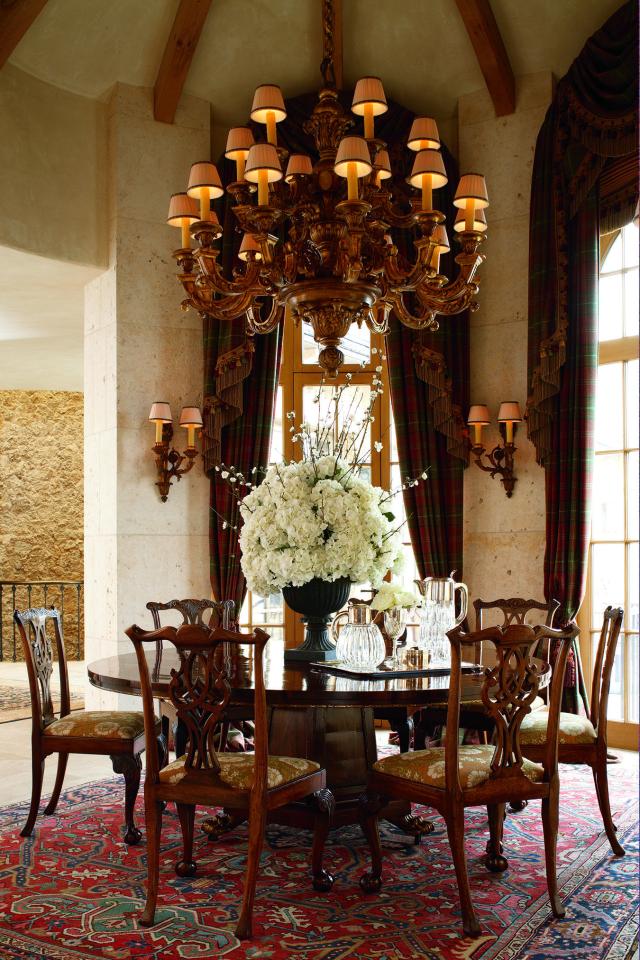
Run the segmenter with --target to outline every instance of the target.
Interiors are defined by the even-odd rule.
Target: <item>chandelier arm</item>
[[[375,334],[386,335],[389,329],[389,317],[393,304],[385,300],[379,300],[368,312],[365,317],[365,322],[369,330]]]
[[[212,315],[217,319],[222,320],[234,320],[243,314],[251,303],[255,295],[254,291],[246,291],[244,294],[223,298],[219,300],[213,300],[206,311]]]
[[[394,246],[385,259],[384,270],[385,277],[393,287],[409,291],[417,289],[436,276],[435,268],[429,266],[435,245],[432,241],[422,239],[414,242],[417,249],[417,258],[415,263],[406,271],[401,268],[398,259],[397,250]]]
[[[417,294],[421,303],[425,309],[444,316],[451,316],[462,312],[467,309],[474,311],[478,308],[478,304],[474,299],[479,289],[477,284],[469,284],[458,296],[447,299],[441,298],[438,294],[432,295],[427,292],[418,291]]]
[[[262,320],[262,305],[256,298],[252,298],[252,301],[245,310],[246,326],[248,331],[253,334],[257,333],[262,334],[266,334],[271,332],[281,323],[284,313],[284,306],[277,297],[273,297],[270,312],[266,318]]]
[[[410,229],[416,225],[416,214],[414,210],[406,213],[394,206],[389,196],[375,198],[373,202],[375,211],[377,215],[391,226],[400,229]]]
[[[396,291],[388,295],[389,308],[394,310],[403,325],[415,330],[424,330],[426,329],[437,330],[439,325],[435,318],[435,311],[424,307],[424,313],[417,316],[412,314],[407,308],[404,302],[403,293]]]
[[[195,250],[195,256],[201,268],[203,276],[208,279],[215,292],[221,294],[236,295],[241,294],[248,290],[257,288],[260,275],[260,262],[256,260],[248,261],[246,271],[238,280],[229,280],[224,277],[217,259],[219,255],[217,251],[209,251],[200,249]]]

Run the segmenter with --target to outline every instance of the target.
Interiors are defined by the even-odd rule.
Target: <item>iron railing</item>
[[[14,611],[36,606],[47,607],[55,607],[60,611],[66,652],[70,659],[82,660],[84,649],[83,581],[70,581],[49,580],[45,581],[0,581],[0,660],[11,659],[15,661],[23,656],[13,617]]]

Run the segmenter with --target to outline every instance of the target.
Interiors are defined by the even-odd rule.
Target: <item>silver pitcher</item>
[[[450,664],[450,646],[446,633],[461,623],[467,615],[468,603],[468,589],[464,583],[457,583],[454,579],[455,570],[446,578],[429,577],[414,581],[420,592],[422,599],[420,614],[419,648],[429,653],[431,663]],[[457,617],[455,611],[456,591],[461,594],[460,611]]]

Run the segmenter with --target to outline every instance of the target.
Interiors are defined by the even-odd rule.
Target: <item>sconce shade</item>
[[[484,176],[477,174],[466,174],[461,177],[456,192],[454,200],[454,206],[461,208],[466,208],[466,201],[470,199],[474,201],[475,208],[486,208],[489,204],[487,190]]]
[[[389,155],[387,150],[382,149],[377,153],[375,161],[375,166],[374,168],[379,180],[391,178],[392,174]]]
[[[267,114],[272,111],[276,123],[285,119],[287,115],[281,90],[279,86],[270,84],[264,84],[257,87],[255,91],[250,116],[255,122],[263,123],[267,123]]]
[[[292,176],[311,175],[313,171],[312,166],[311,158],[304,154],[292,154],[289,159],[284,180],[289,181]]]
[[[363,116],[365,112],[365,105],[369,104],[372,108],[372,112],[373,116],[379,116],[387,111],[388,107],[381,79],[377,77],[364,77],[357,82],[352,103],[352,112],[358,115]]]
[[[247,127],[235,127],[230,129],[227,138],[225,152],[225,156],[230,160],[246,159],[250,149],[255,143],[251,129]]]
[[[487,225],[486,216],[483,209],[476,209],[474,215],[473,230],[482,233],[487,231]],[[454,232],[463,232],[465,229],[465,209],[459,209],[455,217],[454,228]]]
[[[407,181],[412,186],[419,189],[422,187],[422,177],[425,175],[430,175],[432,188],[437,189],[445,185],[448,181],[442,157],[439,151],[435,150],[423,150],[416,155],[411,174]]]
[[[484,405],[472,405],[470,408],[467,423],[470,424],[476,424],[489,425],[491,420],[488,406]]]
[[[354,163],[356,167],[356,174],[359,179],[371,173],[372,167],[367,143],[364,138],[353,136],[342,138],[339,145],[334,168],[335,173],[342,177],[348,177],[349,163]]]
[[[243,237],[238,255],[240,259],[246,262],[249,258],[249,253],[255,253],[255,260],[262,260],[261,246],[253,234],[245,233]]]
[[[424,117],[416,117],[413,122],[407,143],[409,149],[416,151],[428,149],[438,150],[441,146],[437,125],[435,119]]]
[[[268,182],[275,182],[282,179],[282,170],[276,148],[272,144],[266,143],[256,143],[250,148],[245,169],[245,179],[256,184],[259,180],[259,173],[262,171],[267,173]]]
[[[208,188],[210,198],[215,199],[223,195],[224,191],[222,185],[216,166],[212,163],[208,161],[194,163],[191,167],[187,190],[188,197],[199,199],[203,187]]]
[[[180,417],[180,426],[185,427],[189,426],[198,428],[203,426],[203,420],[199,407],[184,406],[182,409]]]
[[[165,402],[154,402],[151,407],[148,419],[152,422],[172,423],[173,419],[169,403]]]
[[[446,252],[450,250],[450,245],[447,232],[445,226],[441,224],[435,226],[432,234],[431,239],[437,243],[439,252],[442,253]]]
[[[500,422],[522,422],[522,417],[518,401],[507,401],[500,404],[497,420]]]
[[[195,222],[200,219],[198,204],[185,193],[176,193],[171,196],[170,201],[167,223],[178,227],[182,226],[183,221]]]

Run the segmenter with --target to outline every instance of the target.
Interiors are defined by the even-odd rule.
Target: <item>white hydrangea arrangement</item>
[[[362,466],[370,460],[370,451],[364,448],[373,419],[373,406],[382,389],[380,365],[373,376],[369,402],[364,412],[352,398],[346,418],[340,417],[340,402],[353,377],[346,373],[344,384],[333,389],[325,418],[320,413],[322,385],[313,401],[319,405],[316,425],[304,422],[296,429],[293,413],[287,414],[292,440],[302,448],[302,460],[271,464],[265,471],[254,467],[250,480],[232,466],[221,465],[215,468],[232,487],[238,500],[242,523],[239,536],[242,569],[250,590],[261,596],[268,596],[288,586],[301,586],[315,578],[332,581],[342,578],[379,587],[388,571],[398,572],[402,561],[400,527],[391,509],[392,493],[372,485],[362,473]],[[419,479],[408,479],[403,486],[415,485],[427,476],[425,471]],[[261,473],[263,482],[255,483]]]
[[[371,608],[380,611],[385,611],[394,608],[404,608],[409,609],[420,605],[420,598],[414,593],[405,588],[400,584],[396,582],[384,582],[374,597],[371,603]]]

